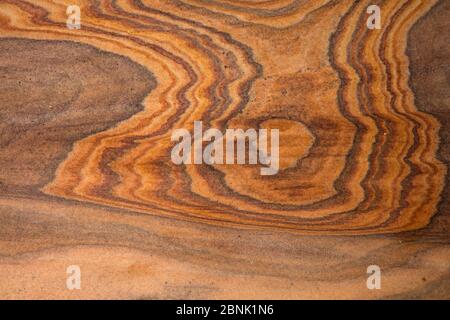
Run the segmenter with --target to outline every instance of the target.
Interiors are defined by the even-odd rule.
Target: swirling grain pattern
[[[0,132],[0,244],[1,292],[2,297],[167,298],[350,298],[427,297],[450,298],[450,248],[447,164],[448,160],[449,71],[450,49],[448,41],[450,6],[445,0],[348,1],[260,0],[76,0],[43,0],[27,1],[6,0],[0,1]],[[274,128],[280,131],[280,170],[277,175],[260,176],[260,165],[197,164],[177,165],[171,161],[171,134],[178,128],[193,130],[194,121],[202,121],[207,128]],[[65,291],[65,267],[71,264],[82,265],[85,287],[79,291]],[[365,268],[374,263],[383,269],[383,290],[367,290]],[[66,29],[66,7],[72,3],[81,7],[81,30]],[[376,3],[382,11],[382,29],[366,28],[366,7]]]

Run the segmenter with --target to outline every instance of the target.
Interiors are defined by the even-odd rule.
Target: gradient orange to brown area
[[[444,0],[340,1],[160,0],[41,0],[27,1],[1,0],[0,11],[0,298],[7,299],[242,299],[332,299],[427,298],[450,299],[450,208],[448,183],[450,103],[450,2]],[[176,165],[170,161],[172,131],[182,128],[192,130],[194,121],[202,121],[206,128],[277,128],[280,132],[280,172],[271,176],[260,175],[260,165]],[[382,272],[382,289],[370,291],[366,286],[368,265],[379,265]],[[66,289],[67,266],[79,265],[82,273],[82,290]],[[367,29],[367,6],[374,4],[381,8],[382,28]],[[81,7],[81,30],[66,28],[68,4]]]

